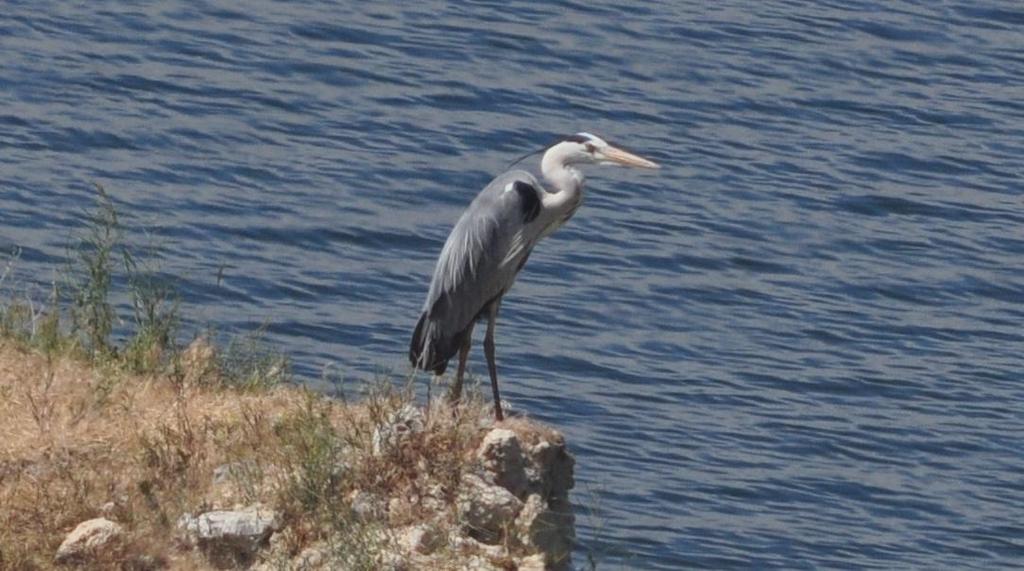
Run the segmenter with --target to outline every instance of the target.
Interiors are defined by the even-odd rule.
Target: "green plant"
[[[360,485],[351,465],[355,451],[332,420],[336,415],[337,402],[307,391],[301,404],[275,426],[275,432],[280,441],[283,454],[283,485],[279,486],[278,504],[283,508],[299,543],[320,542],[332,565],[348,569],[369,570],[378,568],[384,540],[382,523],[355,514],[344,495]]]
[[[95,211],[87,213],[87,231],[76,246],[69,262],[68,274],[71,280],[72,298],[71,314],[73,331],[82,335],[89,351],[95,356],[105,356],[111,353],[110,336],[114,326],[116,315],[113,307],[109,300],[114,270],[114,251],[121,238],[121,230],[117,213],[112,201],[103,187],[97,184],[97,205]]]
[[[291,464],[283,492],[285,502],[303,511],[312,512],[333,501],[339,496],[346,469],[343,457],[342,443],[330,419],[332,403],[311,393],[306,393],[304,404],[277,427],[278,435],[288,452],[287,457]]]
[[[32,318],[32,326],[29,335],[30,341],[46,354],[51,356],[65,350],[76,346],[74,339],[64,333],[61,329],[60,294],[58,283],[54,280],[48,302],[39,309]]]
[[[59,278],[54,279],[47,300],[39,303],[34,295],[15,296],[9,282],[21,251],[14,249],[0,269],[0,333],[6,338],[18,340],[49,354],[84,349],[87,355],[98,362],[106,362],[137,372],[156,372],[166,363],[168,354],[174,354],[179,324],[179,298],[174,283],[161,275],[157,261],[159,257],[156,247],[147,248],[146,257],[138,256],[125,241],[120,217],[112,199],[102,186],[96,185],[96,205],[84,214],[86,227],[69,247],[67,260]],[[123,284],[132,307],[131,330],[120,348],[112,339],[120,320],[112,300],[118,287]]]
[[[128,279],[128,284],[133,312],[135,334],[126,344],[123,357],[126,364],[133,370],[139,372],[154,371],[162,364],[168,351],[175,349],[174,344],[180,321],[179,317],[180,299],[174,284],[159,274],[158,269],[149,262],[141,260],[125,247],[123,254],[124,266]],[[157,260],[156,252],[152,252],[147,260]]]
[[[0,294],[2,298],[0,302],[0,333],[5,337],[24,339],[30,328],[31,312],[30,306],[20,301],[14,301],[15,296],[9,290],[9,280],[13,274],[14,266],[20,255],[20,249],[14,247],[0,271]]]
[[[225,349],[219,356],[218,368],[220,373],[220,381],[223,385],[246,390],[266,390],[290,381],[290,363],[283,353],[268,346],[263,339],[265,326],[251,333],[234,337],[230,340]]]

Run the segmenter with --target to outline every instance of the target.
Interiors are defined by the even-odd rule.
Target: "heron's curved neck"
[[[582,189],[584,178],[582,172],[568,163],[574,150],[573,146],[561,143],[552,147],[545,152],[541,162],[541,170],[544,177],[558,192],[577,193]]]

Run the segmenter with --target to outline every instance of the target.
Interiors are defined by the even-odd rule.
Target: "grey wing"
[[[501,296],[510,288],[532,247],[532,238],[539,233],[529,225],[537,218],[541,207],[541,187],[533,176],[524,171],[511,171],[496,178],[477,196],[458,221],[446,241],[435,268],[430,288],[410,351],[410,358],[416,365],[421,349],[431,354],[423,368],[434,368],[428,364],[449,359],[457,349],[463,333],[487,305]]]
[[[512,171],[495,179],[479,194],[459,220],[448,237],[437,264],[424,310],[428,311],[443,295],[451,298],[450,311],[455,322],[466,324],[495,297],[501,295],[512,285],[522,257],[528,254],[530,246],[527,226],[539,214],[540,202],[538,184],[532,176],[523,171]]]

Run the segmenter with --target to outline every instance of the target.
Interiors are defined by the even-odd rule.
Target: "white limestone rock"
[[[207,512],[196,516],[185,514],[178,520],[178,526],[190,540],[196,543],[213,563],[218,566],[245,565],[251,562],[260,548],[267,544],[270,537],[280,526],[279,517],[275,511],[257,505],[240,510],[220,510]]]
[[[105,518],[97,518],[80,522],[60,545],[55,555],[54,561],[59,564],[78,563],[84,563],[97,554],[116,548],[124,537],[124,528],[118,524]]]

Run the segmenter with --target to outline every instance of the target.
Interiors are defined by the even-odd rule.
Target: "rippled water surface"
[[[436,255],[463,206],[516,156],[577,130],[594,131],[664,164],[657,173],[591,167],[586,205],[566,227],[539,247],[503,306],[497,347],[505,393],[517,408],[564,428],[578,457],[579,565],[592,556],[605,568],[1006,568],[1024,565],[1024,65],[1024,7],[1018,2],[797,3],[609,2],[349,3],[250,2],[4,3],[0,31],[0,251],[20,247],[22,278],[45,285],[100,182],[164,250],[164,268],[181,277],[190,324],[243,332],[266,322],[270,339],[294,355],[300,376],[313,381],[327,363],[354,379],[383,368],[406,371],[405,351]],[[485,375],[482,355],[474,354],[473,372]]]

